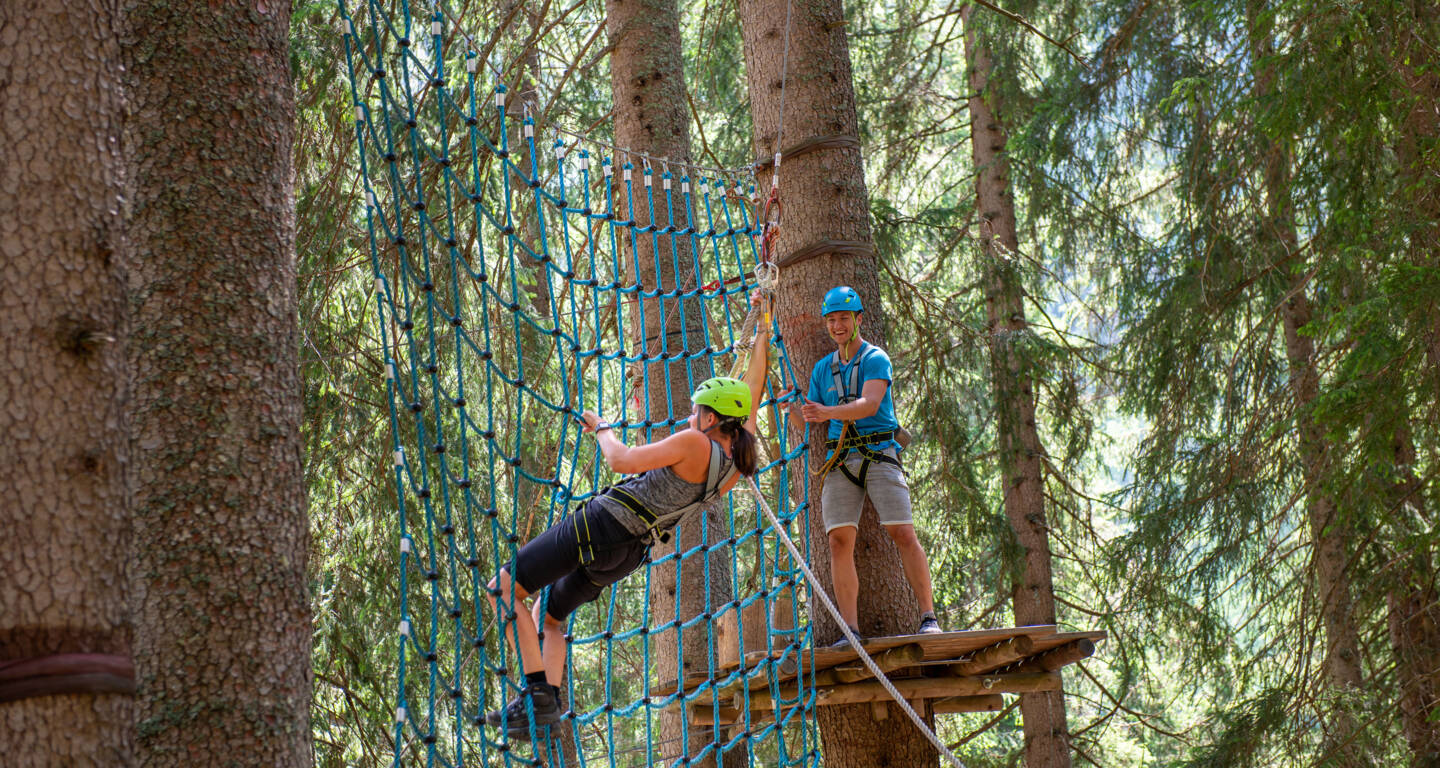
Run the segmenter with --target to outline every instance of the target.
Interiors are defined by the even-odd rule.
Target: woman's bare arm
[[[674,466],[703,450],[704,457],[708,462],[708,438],[693,430],[682,430],[656,442],[633,446],[624,444],[609,426],[602,424],[599,415],[587,411],[582,417],[587,432],[594,432],[603,456],[611,469],[622,474],[635,474],[667,466]]]

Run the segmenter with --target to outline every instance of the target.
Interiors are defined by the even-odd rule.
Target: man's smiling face
[[[843,346],[853,338],[861,322],[861,313],[846,311],[836,311],[826,314],[824,318],[827,330],[833,342],[838,346]]]

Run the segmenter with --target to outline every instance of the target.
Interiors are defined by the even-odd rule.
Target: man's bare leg
[[[897,547],[902,563],[904,574],[916,598],[921,613],[934,612],[932,581],[927,558],[922,546],[919,542],[913,524],[897,524],[884,526]]]
[[[858,577],[854,557],[854,549],[857,533],[857,527],[847,525],[832,529],[828,534],[832,568],[832,580],[834,587],[837,606],[846,623],[852,628],[858,627]]]
[[[534,605],[535,622],[544,626],[544,641],[541,648],[546,679],[549,684],[558,688],[563,677],[566,658],[566,622],[556,618],[545,612],[543,617],[539,616],[541,609],[539,601]]]

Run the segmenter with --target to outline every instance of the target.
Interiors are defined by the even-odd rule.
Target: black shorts
[[[592,499],[521,547],[510,567],[514,580],[531,595],[551,585],[546,612],[556,619],[564,619],[580,606],[596,599],[605,587],[617,582],[637,569],[645,560],[648,553],[648,541],[628,530],[607,511]]]

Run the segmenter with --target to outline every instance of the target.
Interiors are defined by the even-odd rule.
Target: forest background
[[[1076,762],[1103,765],[1434,764],[1437,736],[1436,450],[1440,381],[1440,242],[1437,238],[1437,13],[1427,2],[1013,2],[969,16],[993,46],[992,86],[1012,176],[1019,248],[1001,256],[1024,288],[1024,369],[1033,375],[1060,623],[1110,632],[1101,652],[1065,678]],[[901,419],[919,438],[906,458],[946,628],[1011,625],[1010,589],[1020,550],[1002,509],[995,392],[987,354],[986,255],[977,212],[964,3],[852,3],[844,7],[883,309]],[[384,433],[384,394],[365,313],[364,235],[335,213],[356,209],[353,133],[333,8],[322,3],[296,9],[293,41],[300,109],[297,162],[308,471],[316,581],[316,749],[322,763],[340,759],[387,721],[390,680],[364,651],[380,641],[368,616],[393,614],[387,520],[390,477],[370,446]],[[599,2],[458,5],[476,37],[494,41],[509,81],[532,77],[536,120],[604,137],[612,108]],[[684,63],[697,161],[728,168],[754,161],[738,7],[722,0],[681,3]],[[1011,765],[1024,748],[1014,708],[971,739],[986,717],[941,718],[941,732],[970,765]],[[785,2],[768,2],[761,14],[784,15]]]
[[[1043,509],[1059,624],[1110,633],[1097,656],[1066,672],[1069,744],[1076,762],[1100,765],[1440,765],[1440,591],[1436,584],[1440,363],[1440,12],[1432,1],[1017,1],[998,7],[954,2],[848,3],[844,10],[882,309],[872,314],[893,359],[900,420],[918,437],[907,461],[944,626],[958,629],[1013,625],[1012,595],[1025,567],[1024,549],[1003,501],[1017,426],[994,366],[997,332],[1004,336],[1009,371],[1032,392]],[[397,609],[394,503],[385,392],[357,182],[354,120],[335,5],[297,2],[289,26],[304,465],[309,521],[313,759],[320,765],[386,764],[395,690],[394,659],[385,654]],[[542,129],[550,122],[606,140],[613,113],[602,1],[453,4],[451,11],[526,91]],[[680,4],[683,56],[696,160],[730,168],[754,162],[739,4],[696,0]],[[942,717],[938,732],[970,766],[1014,765],[1025,751],[1020,713],[1013,707],[996,716]],[[1008,197],[1017,226],[1009,238],[989,227],[975,131],[1008,162]],[[1019,299],[1003,318],[1021,330],[1003,334],[990,311],[1000,284]],[[979,69],[989,113],[974,124]],[[785,1],[759,3],[759,15],[784,16]]]

